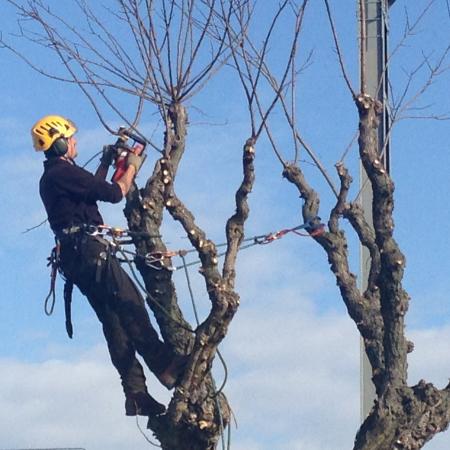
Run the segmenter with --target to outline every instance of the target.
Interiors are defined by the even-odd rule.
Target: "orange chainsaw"
[[[140,155],[144,153],[147,143],[145,139],[132,132],[124,127],[120,127],[118,131],[118,138],[116,142],[113,146],[116,153],[114,160],[115,171],[112,177],[111,181],[116,182],[123,176],[127,168],[126,164],[129,153],[136,153]],[[130,138],[133,142],[133,146],[130,147],[127,143]],[[136,148],[136,144],[140,144],[141,148]]]

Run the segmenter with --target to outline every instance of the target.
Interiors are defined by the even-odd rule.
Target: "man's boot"
[[[155,416],[163,414],[166,410],[165,406],[158,402],[146,392],[139,392],[135,393],[131,393],[126,395],[125,410],[127,416],[134,416],[138,415],[145,416]]]

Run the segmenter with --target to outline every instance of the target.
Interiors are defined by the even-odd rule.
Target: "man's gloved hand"
[[[128,155],[127,160],[127,168],[130,166],[134,166],[136,174],[137,174],[140,169],[141,166],[145,160],[146,156],[145,154],[143,155],[138,155],[132,152],[131,151]]]
[[[116,155],[116,150],[114,146],[112,145],[105,145],[102,151],[102,155],[100,159],[100,163],[102,166],[109,167],[112,163]]]

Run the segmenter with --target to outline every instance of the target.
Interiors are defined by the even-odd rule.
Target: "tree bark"
[[[254,139],[249,139],[243,148],[243,180],[236,194],[236,213],[228,220],[226,230],[228,244],[222,274],[218,268],[218,260],[216,246],[197,225],[194,216],[176,194],[174,182],[180,160],[185,148],[187,117],[185,108],[179,104],[170,105],[165,138],[165,155],[156,164],[154,171],[145,188],[140,191],[136,189],[128,196],[125,212],[130,230],[142,232],[134,238],[138,256],[137,267],[143,278],[148,295],[148,304],[155,314],[164,339],[178,354],[189,354],[189,362],[180,383],[176,388],[166,415],[149,418],[148,426],[153,432],[164,450],[214,450],[223,430],[230,420],[231,412],[225,394],[217,392],[210,371],[218,346],[227,333],[228,327],[239,305],[239,296],[234,290],[236,256],[244,234],[244,225],[249,213],[247,198],[252,189],[254,178]],[[191,244],[198,254],[201,264],[200,270],[205,280],[205,286],[211,301],[211,310],[207,318],[193,330],[183,317],[179,307],[172,276],[170,256],[163,257],[159,267],[148,266],[145,256],[157,253],[164,256],[168,251],[161,239],[160,230],[164,209],[182,225]]]
[[[359,141],[360,157],[371,184],[373,193],[372,211],[376,245],[380,256],[375,273],[373,288],[378,288],[380,305],[379,316],[383,324],[382,350],[384,359],[384,366],[372,365],[378,398],[372,411],[360,429],[355,442],[355,450],[395,449],[410,450],[420,449],[437,433],[448,428],[450,414],[449,403],[449,388],[438,390],[434,386],[423,381],[412,387],[407,386],[407,353],[412,350],[410,343],[406,340],[404,330],[404,317],[408,308],[409,297],[402,286],[405,263],[405,258],[393,237],[394,224],[392,215],[394,206],[394,185],[389,175],[385,170],[378,154],[377,131],[379,124],[378,116],[381,110],[379,102],[368,96],[360,94],[356,99],[360,120],[360,134]]]
[[[450,385],[441,391],[424,381],[413,387],[407,386],[407,355],[412,349],[412,344],[406,340],[404,330],[404,316],[408,308],[409,297],[402,286],[405,263],[405,258],[393,237],[394,184],[382,165],[378,151],[379,102],[364,93],[355,98],[359,114],[359,147],[360,157],[371,184],[373,195],[372,209],[373,229],[366,221],[359,205],[347,201],[351,178],[342,163],[336,165],[341,184],[337,202],[330,215],[327,231],[317,235],[312,232],[314,227],[309,229],[311,235],[326,252],[330,266],[349,314],[355,323],[363,339],[366,352],[372,368],[372,375],[377,397],[374,408],[361,427],[356,437],[354,450],[414,450],[422,448],[435,434],[447,429],[450,418]],[[339,226],[339,218],[346,218],[357,234],[361,243],[368,248],[370,256],[370,269],[367,289],[362,294],[358,289],[355,276],[349,269],[346,235]],[[300,168],[292,164],[286,164],[282,175],[296,186],[303,200],[302,213],[305,222],[318,223],[320,201],[318,195],[308,184]]]
[[[438,390],[432,385],[422,380],[416,386],[410,387],[406,386],[396,389],[390,388],[376,403],[373,410],[361,427],[356,437],[354,450],[378,450],[383,449],[406,450],[418,450],[431,440],[434,435],[447,429],[450,420],[449,385],[443,390]]]

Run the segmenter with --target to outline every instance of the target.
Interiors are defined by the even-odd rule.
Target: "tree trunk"
[[[244,235],[244,224],[249,212],[247,197],[252,189],[254,178],[253,160],[255,156],[254,139],[248,139],[243,150],[243,180],[236,193],[236,212],[231,216],[226,225],[227,247],[222,273],[218,269],[217,251],[213,242],[208,240],[204,231],[197,226],[193,215],[175,193],[174,181],[180,160],[185,148],[187,117],[185,108],[179,104],[173,104],[168,109],[165,139],[165,154],[158,162],[145,188],[140,191],[136,189],[128,196],[125,212],[130,230],[137,232],[134,239],[137,251],[137,266],[143,278],[147,294],[147,302],[154,313],[165,342],[178,354],[189,354],[189,360],[180,384],[176,388],[166,414],[150,418],[148,424],[164,450],[214,450],[224,429],[230,421],[231,412],[225,394],[217,392],[210,371],[219,344],[225,336],[229,325],[239,305],[239,297],[234,290],[236,256]],[[205,286],[211,302],[211,310],[207,318],[194,329],[185,321],[179,307],[172,276],[170,256],[160,236],[160,231],[164,208],[182,225],[191,244],[198,254],[201,264],[200,270],[205,280]],[[146,256],[155,254],[162,255],[157,267],[146,264]]]
[[[438,390],[432,385],[422,381],[417,385],[412,387],[404,386],[398,389],[389,389],[383,397],[376,402],[374,408],[361,427],[356,437],[354,450],[379,450],[383,449],[408,450],[419,450],[436,434],[447,429],[450,418],[449,408],[450,404],[449,389],[448,385],[444,390]]]

